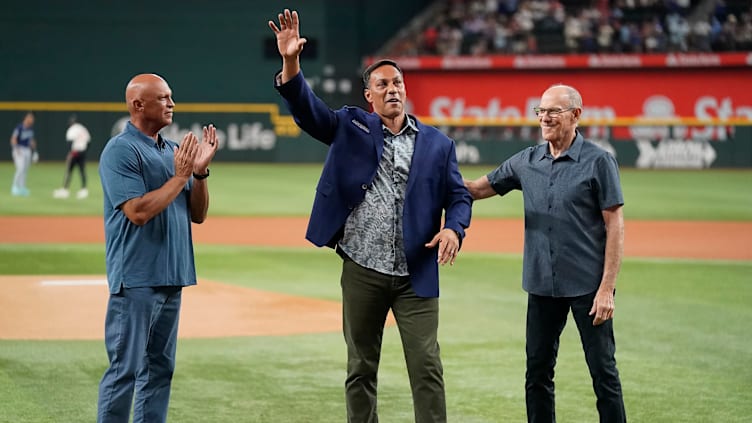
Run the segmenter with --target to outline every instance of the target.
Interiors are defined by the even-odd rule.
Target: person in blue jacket
[[[423,124],[405,111],[406,91],[402,71],[394,61],[380,60],[363,71],[364,96],[374,112],[348,106],[333,111],[314,94],[306,82],[300,68],[300,54],[307,40],[300,37],[298,12],[286,9],[278,15],[279,25],[269,20],[283,63],[282,70],[275,77],[275,85],[299,127],[329,148],[317,187],[306,238],[315,245],[333,247],[343,259],[341,278],[343,302],[343,331],[347,349],[347,374],[345,384],[347,417],[349,422],[377,422],[377,377],[385,319],[391,308],[400,332],[411,387],[416,422],[446,422],[446,413],[443,371],[437,338],[438,322],[439,264],[454,263],[471,216],[472,200],[458,169],[454,142],[435,128]]]

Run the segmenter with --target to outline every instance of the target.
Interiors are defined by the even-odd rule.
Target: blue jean
[[[182,287],[155,287],[151,288],[124,288],[117,294],[110,294],[105,323],[105,344],[110,364],[99,385],[98,423],[127,423],[132,405],[134,409],[133,423],[150,423],[166,421],[171,384],[174,367]]]
[[[19,189],[26,189],[26,178],[31,164],[32,152],[31,148],[17,146],[12,151],[12,155],[14,163],[16,169],[14,174],[13,187]]]
[[[554,372],[558,351],[560,336],[565,326],[570,308],[577,325],[597,400],[596,405],[602,423],[617,423],[626,422],[626,417],[620,380],[616,365],[613,320],[609,320],[598,326],[593,326],[593,316],[588,315],[593,303],[595,292],[584,296],[556,298],[529,294],[528,301],[526,341],[527,364],[525,388],[528,422],[538,422],[555,423]]]

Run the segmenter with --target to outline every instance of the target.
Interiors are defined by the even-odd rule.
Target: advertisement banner
[[[752,121],[752,72],[745,69],[728,69],[711,72],[706,70],[656,71],[642,70],[593,72],[450,72],[406,72],[405,76],[412,113],[421,116],[440,117],[534,118],[533,107],[538,105],[541,93],[552,84],[561,83],[574,86],[582,94],[584,106],[583,118],[650,117],[745,118]]]
[[[541,93],[552,84],[561,83],[571,85],[580,91],[584,103],[582,119],[612,120],[627,117],[652,121],[662,118],[674,118],[719,119],[752,124],[752,99],[748,95],[752,90],[752,73],[747,68],[706,70],[694,69],[671,70],[616,70],[596,72],[563,71],[554,73],[538,71],[520,72],[434,72],[409,71],[405,75],[411,113],[436,119],[471,117],[494,119],[536,119],[532,108],[538,105]],[[651,126],[612,129],[611,136],[617,139],[661,139],[669,136],[684,139],[724,140],[728,135],[729,127],[697,126],[684,128]]]
[[[477,70],[552,69],[556,70],[567,69],[590,69],[594,70],[609,69],[638,68],[711,68],[746,67],[752,66],[752,52],[698,53],[608,54],[554,54],[508,55],[458,56],[414,56],[391,58],[396,60],[404,70]],[[369,57],[363,61],[366,66],[381,58]]]

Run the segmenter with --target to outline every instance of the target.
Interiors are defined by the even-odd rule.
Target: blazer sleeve
[[[447,159],[448,161],[446,168],[447,173],[447,191],[446,204],[444,205],[445,213],[445,222],[444,227],[449,228],[457,232],[460,238],[460,244],[465,236],[465,229],[469,227],[471,218],[472,201],[472,197],[465,185],[459,170],[456,154],[455,144],[452,140],[449,154]]]
[[[306,81],[301,71],[292,79],[283,84],[279,83],[278,72],[275,76],[275,87],[283,99],[294,120],[299,127],[311,136],[327,145],[331,144],[335,136],[338,120],[336,113],[325,104],[312,90]]]

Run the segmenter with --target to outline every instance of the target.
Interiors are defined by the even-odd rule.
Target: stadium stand
[[[751,51],[752,47],[752,3],[747,0],[441,0],[434,3],[418,16],[379,52],[379,56],[417,56],[428,55],[451,56],[479,56],[491,54],[636,53]]]

